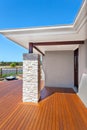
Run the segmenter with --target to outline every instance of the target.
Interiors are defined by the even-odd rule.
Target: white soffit
[[[45,46],[38,46],[38,50],[39,48],[44,54],[45,52],[46,51],[62,51],[60,50],[65,51],[71,51],[69,50],[73,51],[79,47],[79,45],[77,44],[75,45],[59,45]]]
[[[18,29],[4,30],[0,30],[0,34],[2,34],[9,39],[26,48],[27,50],[29,47],[29,42],[35,42],[33,43],[41,42],[64,41],[75,41],[86,40],[87,38],[87,1],[85,0],[83,3],[83,4],[75,21],[74,24],[70,25],[62,26],[52,26],[44,27],[32,28]],[[52,50],[52,48],[53,48],[54,51],[57,47],[57,49],[60,50],[60,46],[53,47],[43,46],[45,47],[39,47],[41,50],[46,51],[48,48],[48,50]],[[61,46],[61,49],[63,49],[67,50],[72,48],[72,50],[76,47],[78,46],[76,45],[71,46],[73,45],[68,45],[66,46]]]

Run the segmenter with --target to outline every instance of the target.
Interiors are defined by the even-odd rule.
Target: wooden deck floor
[[[19,81],[1,82],[0,85],[0,130],[87,130],[87,110],[81,101],[78,97],[73,91],[72,89],[56,89],[50,88],[52,89],[46,88],[45,87],[43,91],[41,91],[41,99],[39,103],[37,105],[29,103],[22,103],[22,82],[20,79]]]

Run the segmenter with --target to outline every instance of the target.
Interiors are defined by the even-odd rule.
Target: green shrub
[[[16,67],[16,63],[11,63],[10,66],[12,67]]]

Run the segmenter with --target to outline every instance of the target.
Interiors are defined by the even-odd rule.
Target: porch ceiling
[[[73,51],[79,47],[79,45],[77,44],[75,45],[59,45],[55,46],[57,45],[53,46],[38,46],[38,49],[42,51],[44,54],[45,52],[46,51],[62,51],[60,50],[64,51],[65,49],[65,51],[72,50]]]
[[[85,41],[83,40],[87,39],[87,29],[86,31],[87,23],[87,9],[86,11],[87,4],[86,0],[83,3],[83,4],[79,12],[79,13],[74,22],[72,25],[60,26],[50,26],[46,27],[30,28],[20,29],[4,30],[0,30],[0,34],[4,35],[4,36],[18,44],[26,48],[27,49],[29,49],[29,44],[30,42],[35,43],[44,42],[48,42],[65,41]],[[47,51],[56,50],[74,50],[79,45],[68,45],[64,46],[54,46],[50,47],[46,46],[42,47],[38,46],[41,51],[45,52],[45,51],[49,50]]]

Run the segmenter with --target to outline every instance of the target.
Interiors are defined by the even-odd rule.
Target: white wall
[[[72,51],[48,51],[50,52],[46,52],[45,56],[43,58],[43,67],[45,75],[45,86],[52,87],[73,87],[74,85],[74,52]]]
[[[79,84],[81,80],[81,78],[83,73],[87,73],[87,41],[86,39],[85,44],[80,45],[79,50]]]
[[[79,51],[79,86],[78,95],[85,105],[87,108],[87,41],[86,39],[85,44],[81,45],[80,44]]]

